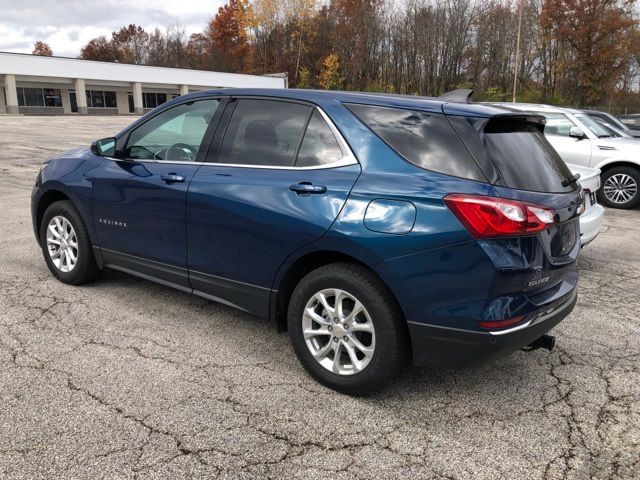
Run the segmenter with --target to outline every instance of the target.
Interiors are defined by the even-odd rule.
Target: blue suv
[[[360,395],[384,384],[412,360],[414,364],[455,367],[507,354],[522,348],[553,347],[547,332],[571,312],[576,301],[577,257],[580,249],[578,219],[583,202],[579,185],[543,135],[544,118],[496,107],[404,96],[298,90],[226,89],[189,94],[165,103],[116,135],[48,160],[39,174],[32,196],[33,226],[49,269],[61,282],[77,285],[94,280],[104,268],[112,268],[229,305],[270,320],[281,330],[287,330],[296,354],[307,371],[321,383],[342,392]]]

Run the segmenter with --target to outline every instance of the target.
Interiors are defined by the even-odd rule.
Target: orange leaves
[[[52,50],[48,44],[42,41],[38,41],[34,43],[34,48],[32,52],[33,55],[44,56],[52,56],[53,54]]]

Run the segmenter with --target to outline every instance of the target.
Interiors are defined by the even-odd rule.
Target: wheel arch
[[[368,265],[363,261],[351,255],[342,252],[331,250],[318,250],[320,251],[309,252],[299,257],[288,266],[282,276],[276,290],[272,290],[272,294],[270,310],[270,316],[275,321],[276,327],[279,332],[283,332],[287,330],[287,312],[290,299],[293,292],[296,286],[303,277],[312,271],[322,266],[334,263],[350,263],[358,265],[365,268],[377,277],[383,285],[387,288],[397,307],[397,310],[402,314],[404,320],[404,313],[396,295],[390,286],[379,273]]]
[[[60,190],[55,189],[51,189],[43,193],[37,204],[35,215],[36,215],[35,222],[35,231],[38,242],[40,242],[40,232],[42,219],[47,208],[52,204],[58,201],[69,201],[73,203],[70,197]]]
[[[628,167],[633,168],[640,171],[640,164],[632,161],[624,160],[615,160],[611,161],[606,161],[602,162],[594,167],[592,168],[597,168],[601,170],[601,174],[613,168],[620,167]]]

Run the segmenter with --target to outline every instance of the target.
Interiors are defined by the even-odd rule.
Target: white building
[[[172,98],[194,91],[226,87],[287,88],[287,74],[267,75],[263,76],[114,63],[82,60],[71,58],[38,56],[27,54],[0,52],[0,113],[18,114],[141,114]]]

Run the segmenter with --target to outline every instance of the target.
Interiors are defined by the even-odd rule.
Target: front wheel
[[[85,226],[80,215],[74,205],[69,201],[59,201],[50,205],[44,213],[40,227],[40,238],[41,246],[45,260],[50,271],[61,282],[73,285],[78,285],[87,283],[97,278],[100,272],[94,257],[91,243]]]
[[[601,204],[613,208],[628,209],[633,208],[640,204],[640,171],[632,167],[614,167],[602,173],[602,186],[598,193],[598,198]]]
[[[349,394],[365,394],[383,385],[400,372],[410,358],[410,350],[406,326],[394,299],[384,284],[368,269],[354,264],[338,263],[318,268],[304,277],[293,292],[288,308],[288,328],[290,339],[297,356],[305,368],[316,380],[332,389]]]

